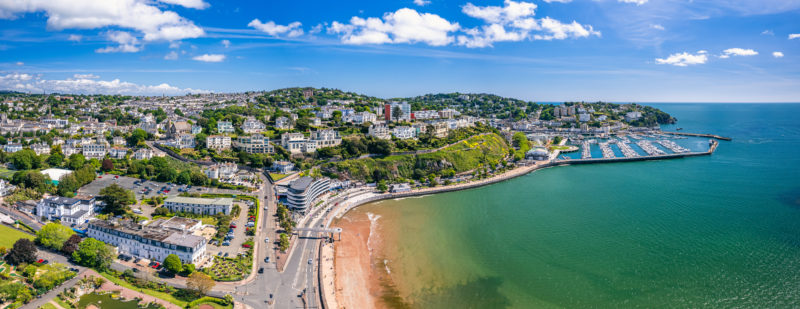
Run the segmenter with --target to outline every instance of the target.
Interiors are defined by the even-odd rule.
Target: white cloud
[[[658,24],[651,24],[650,27],[654,29],[661,30],[665,30],[665,29],[662,25]]]
[[[202,55],[193,57],[192,59],[197,61],[208,62],[221,62],[225,60],[226,56],[222,54],[204,54]]]
[[[96,49],[95,52],[100,53],[126,52],[125,53],[137,52],[141,50],[141,47],[138,39],[129,33],[122,31],[109,31],[106,36],[110,41],[118,43],[117,47],[108,46],[104,48]]]
[[[14,18],[21,13],[45,12],[47,16],[47,23],[48,29],[58,30],[69,29],[95,29],[113,26],[136,30],[144,34],[144,40],[148,41],[161,40],[178,40],[188,38],[195,38],[204,35],[204,31],[192,22],[171,11],[163,10],[148,0],[14,0],[12,1],[0,1],[0,18]],[[179,1],[188,3],[193,1]]]
[[[10,73],[5,75],[0,75],[0,89],[3,89],[34,93],[49,92],[88,94],[118,94],[141,95],[180,95],[190,93],[207,93],[211,91],[206,90],[187,88],[180,88],[164,83],[157,85],[141,85],[116,79],[108,81],[100,80],[94,74],[78,75],[62,80],[47,80],[38,75],[33,75],[22,73]]]
[[[160,2],[170,4],[178,5],[189,8],[197,9],[201,9],[201,10],[209,7],[209,4],[201,0],[159,0]]]
[[[432,46],[441,46],[448,45],[456,39],[449,34],[460,29],[458,23],[452,23],[435,14],[426,13],[420,14],[415,10],[407,8],[402,8],[394,12],[387,13],[381,18],[372,17],[365,19],[358,17],[352,17],[349,24],[333,22],[328,29],[329,33],[339,34],[343,43],[356,45],[365,44],[406,43],[425,43]]]
[[[788,39],[791,39],[789,40],[793,39],[800,38],[800,33],[796,33],[798,34],[789,34]]]
[[[773,31],[768,29],[769,30],[765,30],[760,34],[764,35],[767,35],[774,36],[774,32]]]
[[[534,19],[536,4],[527,2],[518,2],[510,0],[505,0],[503,6],[478,6],[468,3],[462,7],[462,12],[469,16],[483,20],[490,24],[476,28],[464,30],[465,35],[458,35],[458,44],[468,47],[490,47],[493,42],[508,41],[521,41],[526,39],[547,40],[586,37],[593,35],[600,36],[600,32],[596,31],[589,25],[584,26],[574,21],[569,24],[564,24],[557,20],[547,17],[540,19]],[[531,35],[533,31],[540,32]]]
[[[414,0],[413,3],[419,6],[424,6],[429,4],[432,2],[429,0]]]
[[[666,64],[683,67],[690,65],[702,64],[706,63],[708,59],[706,51],[701,50],[696,54],[691,54],[686,52],[673,54],[666,58],[665,59],[659,58],[656,59],[656,63],[661,64]]]
[[[517,2],[510,0],[504,0],[504,7],[496,6],[489,6],[481,7],[468,3],[462,7],[462,12],[471,17],[481,19],[489,23],[507,23],[519,20],[524,17],[534,16],[537,5],[533,3],[525,2]]]
[[[226,39],[221,41],[221,44],[226,48],[230,47],[231,43],[229,40]]]
[[[293,22],[287,25],[279,25],[272,21],[268,21],[267,23],[263,23],[258,19],[253,19],[248,25],[248,26],[273,36],[279,36],[284,34],[288,37],[294,37],[302,35],[304,33],[301,27],[303,25],[299,22]]]
[[[82,36],[81,35],[71,34],[68,38],[69,41],[80,42],[82,40]]]
[[[781,58],[785,56],[784,55],[782,52],[776,51],[772,53],[773,57],[777,58]]]
[[[15,63],[17,66],[23,66],[24,64],[24,62],[19,61]]]
[[[177,52],[173,50],[166,54],[164,57],[165,60],[177,60],[178,58],[178,54]]]
[[[562,3],[568,3],[572,1],[573,0],[544,0],[544,2],[549,3],[557,2]]]
[[[758,52],[751,49],[734,48],[730,48],[723,51],[724,54],[719,57],[722,58],[728,58],[731,56],[751,56],[758,55]]]
[[[170,42],[169,47],[171,49],[176,49],[180,48],[181,44],[182,44],[181,41],[172,41],[174,42]]]
[[[321,23],[320,23],[310,29],[309,32],[311,34],[316,34],[322,32],[324,25]]]
[[[542,40],[550,40],[555,39],[562,40],[571,37],[573,38],[588,37],[592,35],[601,36],[600,32],[594,30],[590,24],[585,26],[580,24],[575,21],[569,24],[564,24],[557,20],[546,17],[541,20],[541,26],[543,30],[550,33],[546,35],[535,35],[533,39]]]
[[[625,3],[630,3],[638,5],[642,5],[648,2],[648,0],[618,0],[618,2]]]

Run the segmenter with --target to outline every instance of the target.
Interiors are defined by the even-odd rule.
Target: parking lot
[[[221,251],[223,256],[227,253],[230,256],[235,256],[236,254],[245,252],[247,248],[243,248],[242,245],[248,237],[254,237],[252,236],[246,236],[245,233],[248,216],[247,214],[248,206],[243,202],[237,202],[241,209],[240,215],[231,222],[237,227],[233,229],[234,233],[233,239],[229,241],[230,245],[229,246],[215,245],[210,242],[207,246],[207,250],[209,254],[216,255]],[[254,238],[254,242],[259,240]],[[260,241],[264,241],[262,238]]]
[[[94,196],[99,194],[100,190],[110,185],[115,183],[126,189],[132,190],[136,195],[137,199],[150,198],[159,195],[159,190],[168,184],[162,182],[147,180],[138,185],[133,183],[140,179],[124,176],[119,176],[107,174],[107,175],[98,176],[94,181],[84,186],[78,190],[78,195],[89,195]],[[236,190],[202,187],[194,186],[186,192],[197,193],[209,193],[232,194],[245,194],[247,193]],[[175,196],[181,193],[178,189],[186,186],[174,184],[173,188],[169,193],[161,194],[167,196]],[[145,188],[149,188],[152,190],[147,194],[143,194],[141,190]]]

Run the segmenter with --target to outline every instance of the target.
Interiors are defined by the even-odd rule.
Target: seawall
[[[712,134],[694,133],[672,132],[667,132],[665,131],[660,133],[666,134],[682,136],[703,137],[707,137],[717,139],[719,140],[730,141],[733,139],[731,138]]]

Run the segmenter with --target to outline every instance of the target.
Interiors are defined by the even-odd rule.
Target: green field
[[[4,167],[0,167],[0,178],[6,179],[10,179],[16,171],[11,170],[7,169]]]
[[[287,174],[284,174],[270,173],[271,178],[272,176],[273,181],[277,181],[284,178],[288,176]]]
[[[22,232],[18,230],[5,225],[0,224],[0,246],[5,247],[10,249],[17,240],[21,238],[27,238],[33,240],[35,237],[32,235]]]

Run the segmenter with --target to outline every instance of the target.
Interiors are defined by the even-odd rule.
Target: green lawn
[[[152,296],[169,302],[179,306],[182,308],[186,306],[188,303],[184,301],[177,299],[173,295],[153,290],[137,288],[124,280],[114,276],[105,272],[99,273],[105,278],[110,281],[120,286]]]
[[[68,304],[59,298],[60,297],[55,297],[53,300],[54,302],[58,304],[63,308],[67,309],[74,308],[74,306],[72,306],[69,304]]]
[[[44,309],[58,309],[55,306],[50,303],[47,303],[45,304],[41,307],[39,308]]]
[[[10,179],[16,171],[14,171],[7,169],[4,167],[0,167],[0,178],[6,179]]]
[[[27,238],[33,240],[35,237],[32,235],[22,232],[18,230],[5,225],[0,224],[0,246],[10,249],[17,240],[21,238]]]
[[[288,176],[287,174],[270,173],[269,175],[272,177],[273,181],[278,181]]]

